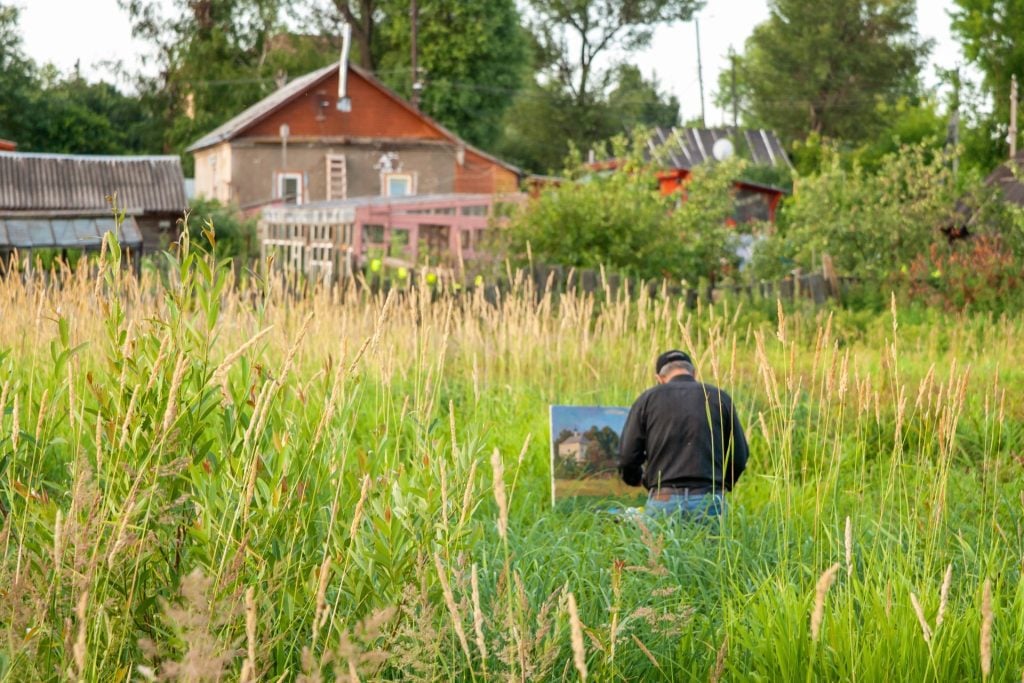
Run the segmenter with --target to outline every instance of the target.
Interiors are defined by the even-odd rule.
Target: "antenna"
[[[343,112],[350,112],[352,107],[351,99],[347,95],[347,77],[349,61],[349,54],[351,46],[351,28],[350,23],[346,22],[342,24],[342,45],[339,66],[337,110]]]
[[[702,128],[706,126],[705,101],[701,54],[700,40],[699,19],[694,17],[696,33],[697,59],[697,66],[700,95],[701,109],[701,124]]]

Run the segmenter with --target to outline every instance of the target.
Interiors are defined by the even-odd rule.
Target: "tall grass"
[[[98,279],[81,274],[0,280],[0,675],[5,680],[491,680],[690,680],[1020,680],[1024,659],[1022,398],[1024,327],[1017,319],[949,318],[914,310],[877,315],[752,309],[736,300],[691,313],[679,302],[645,295],[537,297],[523,281],[493,306],[481,294],[454,298],[420,289],[384,298],[357,289],[320,288],[300,298],[278,280],[242,282],[185,244],[166,278],[128,279],[111,252]],[[692,350],[702,376],[733,393],[751,440],[752,459],[721,527],[672,527],[620,521],[583,503],[549,504],[546,405],[551,402],[628,404],[647,385],[656,352],[677,345]]]

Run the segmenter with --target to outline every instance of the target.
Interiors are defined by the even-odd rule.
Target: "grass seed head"
[[[574,664],[580,676],[581,680],[586,681],[588,674],[586,660],[586,655],[583,638],[583,631],[582,624],[579,617],[577,605],[574,593],[568,592],[568,609],[570,620],[571,642],[574,658]]]
[[[940,591],[940,602],[936,619],[936,629],[943,623],[945,611],[947,609],[949,593],[951,586],[953,571],[953,566],[951,562],[947,567]]]
[[[499,513],[498,520],[498,527],[499,535],[503,541],[507,541],[508,517],[508,508],[504,478],[504,468],[502,459],[499,451],[496,447],[491,454],[491,462],[493,473],[493,491],[495,500],[497,504]]]
[[[993,616],[991,588],[991,579],[986,579],[983,585],[982,606],[982,620],[980,634],[980,661],[983,680],[987,680],[991,673],[992,637]]]
[[[813,643],[819,640],[821,626],[824,616],[825,599],[828,591],[835,579],[840,567],[839,563],[835,563],[824,572],[821,575],[816,585],[814,606],[810,622],[811,636]]]
[[[932,635],[932,632],[924,613],[923,609],[915,593],[911,590],[910,595],[911,603],[920,625],[923,637],[926,643],[930,643]]]

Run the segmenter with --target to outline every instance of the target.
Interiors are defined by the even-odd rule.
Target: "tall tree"
[[[632,51],[649,45],[654,26],[662,23],[689,20],[697,9],[703,6],[703,0],[527,0],[534,14],[533,29],[546,60],[544,65],[553,77],[570,92],[578,105],[586,104],[594,91],[601,92],[601,87],[594,88],[594,81],[601,78],[598,68],[598,58],[612,50]]]
[[[775,129],[786,138],[801,139],[810,133],[857,142],[876,133],[885,123],[878,104],[895,101],[902,96],[914,96],[919,89],[918,74],[931,47],[931,41],[920,40],[915,30],[915,0],[771,0],[769,19],[756,27],[736,61],[737,95],[740,99],[745,121]],[[721,91],[732,94],[730,72],[723,74]]]
[[[470,3],[459,0],[418,0],[417,40],[418,66],[424,86],[421,102],[423,110],[470,141],[486,148],[493,148],[500,135],[503,115],[528,75],[527,41],[514,0],[476,0]],[[408,1],[392,1],[384,22],[380,24],[378,34],[381,53],[377,60],[380,78],[407,97],[412,95],[411,41],[412,29]]]
[[[1024,43],[1019,39],[1024,33],[1024,0],[955,0],[956,9],[952,13],[952,31],[959,39],[966,57],[982,71],[984,91],[992,98],[992,114],[979,122],[979,129],[993,132],[976,151],[976,157],[989,168],[1007,155],[1006,135],[1008,128],[1011,81],[1013,75],[1017,76],[1020,87],[1024,89]]]
[[[504,136],[498,150],[505,158],[535,172],[560,171],[572,146],[582,151],[598,146],[615,135],[632,132],[636,127],[675,126],[679,120],[679,104],[676,98],[660,92],[656,80],[646,80],[634,65],[620,65],[608,73],[610,82],[602,92],[593,94],[586,105],[578,104],[572,94],[555,82],[531,82],[518,96],[506,116]]]
[[[333,23],[338,24],[342,19],[351,26],[353,42],[357,45],[359,64],[371,72],[375,70],[376,62],[374,51],[377,24],[380,19],[380,13],[381,0],[331,0],[331,5],[334,12],[335,19]]]
[[[17,25],[18,13],[16,8],[0,4],[0,137],[15,140],[20,150],[68,153],[123,154],[154,151],[152,128],[137,98],[126,95],[109,83],[89,83],[76,72],[65,77],[52,65],[39,66],[23,53]]]
[[[162,13],[162,0],[118,0],[131,16],[134,35],[151,43],[160,72],[155,78],[140,78],[139,87],[155,118],[160,119],[165,133],[163,143],[166,151],[177,151],[274,89],[279,77],[302,74],[328,62],[336,55],[329,41],[291,34],[283,21],[282,0],[174,0],[173,20]]]
[[[22,125],[26,122],[25,115],[29,110],[27,104],[31,92],[35,86],[34,81],[35,66],[23,52],[21,35],[18,29],[19,9],[15,6],[0,4],[0,138],[12,139],[16,141],[25,137]]]
[[[645,79],[638,67],[628,64],[622,64],[617,66],[613,73],[612,85],[607,97],[607,108],[611,125],[620,128],[617,132],[628,133],[639,127],[659,126],[669,128],[679,124],[679,102],[676,96],[660,92],[658,80],[653,77],[649,80]]]

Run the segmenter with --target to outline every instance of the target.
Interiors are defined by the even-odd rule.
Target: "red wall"
[[[238,137],[278,137],[281,124],[288,123],[291,137],[340,137],[345,136],[375,138],[407,138],[445,140],[445,136],[433,126],[410,110],[397,102],[354,71],[350,71],[348,78],[348,95],[352,101],[352,112],[339,112],[336,107],[338,80],[336,72],[298,97],[240,133]],[[320,107],[322,100],[326,106]]]

